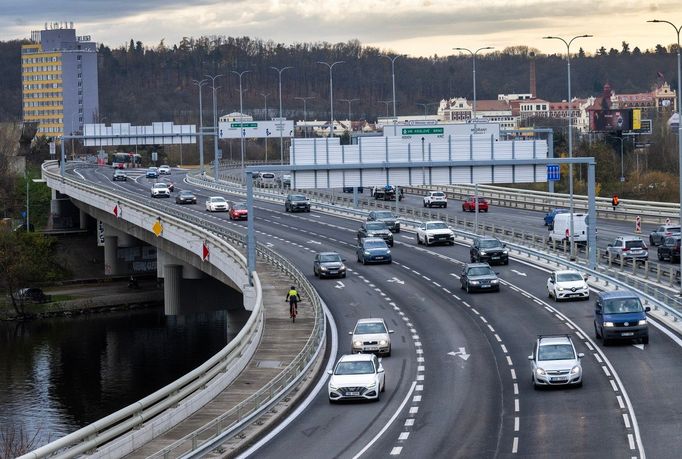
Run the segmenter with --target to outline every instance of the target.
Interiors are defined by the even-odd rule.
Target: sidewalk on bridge
[[[263,335],[254,356],[239,376],[217,397],[172,429],[125,457],[134,458],[148,457],[191,433],[234,407],[272,380],[298,355],[305,345],[312,332],[314,324],[314,315],[307,298],[303,298],[298,307],[298,316],[294,324],[289,317],[289,307],[285,297],[291,283],[290,278],[270,265],[259,261],[256,267],[261,282],[265,315]],[[242,434],[228,448],[233,452],[253,440]],[[200,441],[209,436],[213,436],[215,431],[200,437]],[[226,420],[222,425],[228,425],[232,420]],[[268,423],[275,419],[268,416]],[[306,383],[310,382],[311,378],[306,378]],[[171,457],[176,457],[178,453],[173,453]]]

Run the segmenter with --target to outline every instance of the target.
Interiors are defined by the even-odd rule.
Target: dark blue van
[[[596,303],[594,324],[596,337],[601,338],[605,346],[616,340],[640,340],[644,344],[648,344],[649,338],[646,312],[650,311],[649,307],[644,308],[639,298],[635,293],[625,290],[617,290],[619,291],[599,292]]]

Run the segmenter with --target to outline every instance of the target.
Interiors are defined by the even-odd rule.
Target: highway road
[[[284,451],[294,457],[517,457],[577,456],[582,457],[675,457],[682,444],[682,411],[677,383],[682,377],[682,338],[673,332],[652,326],[650,346],[617,345],[604,348],[594,341],[592,326],[593,301],[556,303],[547,300],[546,284],[547,270],[512,259],[509,265],[496,268],[504,282],[500,293],[466,293],[459,288],[458,275],[463,263],[468,261],[468,246],[418,247],[413,232],[397,233],[392,265],[362,266],[354,260],[355,232],[360,222],[319,213],[285,214],[282,205],[256,201],[255,222],[259,241],[272,244],[307,274],[330,309],[339,331],[339,353],[349,352],[349,332],[359,317],[382,316],[393,330],[393,355],[383,359],[388,385],[380,402],[333,405],[328,404],[325,387],[300,416],[284,427],[279,435],[257,452],[254,457],[281,457]],[[536,334],[571,333],[579,352],[584,352],[584,386],[578,389],[532,390],[528,360]],[[351,270],[346,279],[316,279],[311,272],[314,252],[332,249],[342,254]],[[79,169],[80,176],[109,188],[148,199],[150,182],[143,177],[124,183],[110,183],[110,169]],[[221,194],[181,184],[181,175],[175,175],[176,188],[192,188],[200,204],[177,206],[177,213],[186,212],[245,231],[246,222],[230,222],[225,214],[207,214],[202,204],[207,196]],[[483,219],[544,230],[541,213],[493,208]],[[603,230],[599,221],[600,234],[625,230],[622,223],[608,222]]]

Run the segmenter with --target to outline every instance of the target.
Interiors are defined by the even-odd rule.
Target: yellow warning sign
[[[152,230],[157,237],[161,235],[163,232],[163,226],[159,219],[157,220],[152,227]]]

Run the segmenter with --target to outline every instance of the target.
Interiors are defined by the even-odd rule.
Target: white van
[[[275,185],[275,174],[270,172],[262,172],[256,180],[257,181],[257,185],[261,187],[274,187]]]
[[[549,237],[550,242],[560,243],[566,239],[568,242],[570,231],[570,223],[571,213],[559,213],[554,218],[553,230],[550,230]],[[587,242],[587,214],[583,213],[573,213],[573,225],[574,233],[573,238],[574,242]]]

